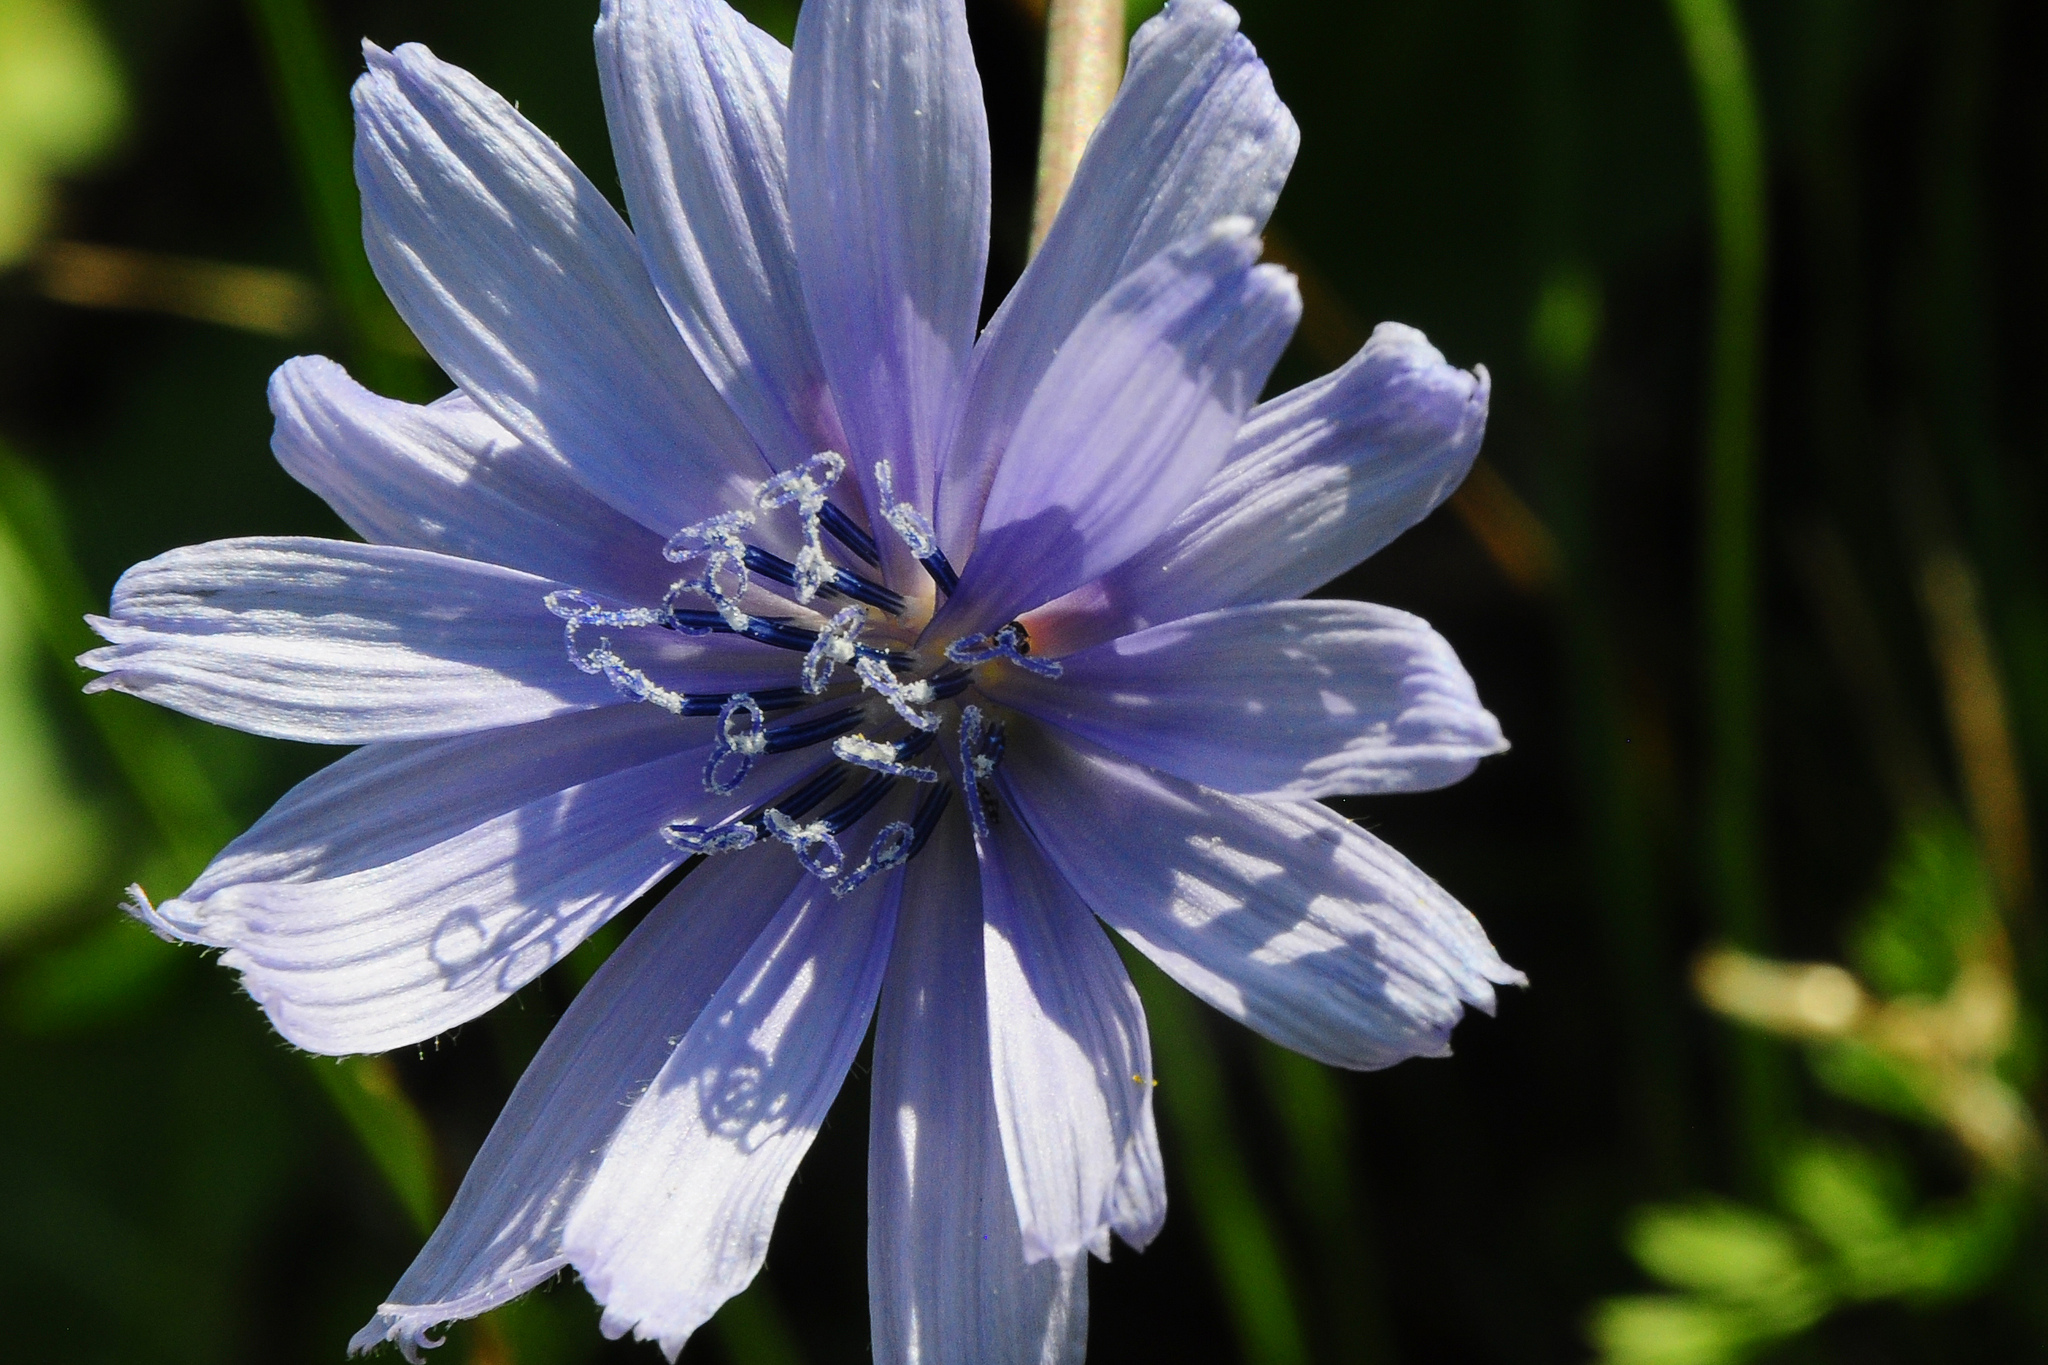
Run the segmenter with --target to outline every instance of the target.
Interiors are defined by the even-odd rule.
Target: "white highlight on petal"
[[[916,1194],[916,1181],[919,1126],[916,1108],[906,1103],[898,1106],[897,1115],[897,1129],[902,1154],[904,1194],[914,1201]]]
[[[803,963],[768,1014],[747,1036],[748,1046],[758,1053],[768,1065],[772,1065],[785,1034],[815,984],[817,971],[815,958]]]

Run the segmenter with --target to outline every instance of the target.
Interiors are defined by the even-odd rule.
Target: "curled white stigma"
[[[866,613],[861,607],[851,606],[840,610],[818,634],[806,656],[801,673],[801,683],[806,693],[820,693],[829,683],[836,665],[852,661],[856,653],[855,644],[866,623]]]
[[[910,823],[891,822],[878,832],[867,859],[831,887],[835,896],[844,897],[875,875],[906,863],[916,840],[916,829]]]
[[[574,589],[551,592],[543,600],[549,612],[564,620],[565,645],[570,663],[583,673],[603,676],[619,693],[633,700],[654,704],[679,716],[683,713],[686,697],[656,684],[646,673],[627,664],[612,648],[610,638],[601,636],[597,645],[586,650],[579,645],[578,632],[584,626],[612,626],[624,628],[642,628],[662,625],[666,613],[647,608],[608,609],[586,594]]]
[[[715,827],[673,821],[662,829],[662,838],[672,846],[687,853],[709,855],[742,850],[753,845],[760,835],[753,826],[742,821]]]
[[[820,515],[827,501],[827,491],[845,470],[845,458],[833,451],[820,451],[798,468],[778,473],[765,482],[757,493],[756,504],[763,512],[794,503],[800,517],[804,543],[794,561],[797,601],[808,604],[834,571],[822,548]]]
[[[754,525],[754,513],[742,510],[722,513],[678,531],[663,547],[664,557],[677,564],[701,561],[704,569],[697,577],[681,579],[669,588],[669,602],[684,591],[694,592],[710,600],[730,630],[743,634],[751,620],[739,605],[752,580],[746,562],[747,547],[740,533]]]
[[[839,875],[844,862],[844,854],[829,824],[822,820],[804,824],[797,822],[772,806],[763,811],[762,819],[768,833],[791,848],[806,872],[822,880],[831,881]],[[820,850],[826,851],[824,856],[820,857]]]
[[[890,462],[884,458],[875,463],[874,470],[883,518],[896,532],[916,559],[925,560],[939,554],[939,548],[935,528],[911,503],[897,500],[893,484],[893,470]]]
[[[964,636],[948,644],[944,652],[948,661],[969,666],[1002,659],[1030,673],[1051,679],[1060,677],[1064,668],[1056,661],[1033,658],[1029,654],[1029,641],[1021,622],[1012,621],[995,632]]]
[[[940,774],[933,768],[902,763],[900,750],[896,744],[872,740],[857,734],[841,736],[832,742],[832,753],[844,762],[901,778],[906,778],[925,783],[936,783]]]
[[[940,724],[939,716],[919,708],[930,706],[936,695],[930,683],[921,679],[905,684],[879,659],[864,655],[854,658],[854,669],[864,686],[882,696],[905,722],[922,731],[936,731]]]
[[[1000,726],[985,726],[983,714],[978,706],[970,704],[963,708],[960,721],[958,753],[962,778],[962,793],[973,830],[978,839],[987,840],[990,830],[982,789],[982,784],[992,777],[1000,763],[1003,751]]]
[[[755,758],[766,751],[765,712],[748,693],[735,693],[722,705],[718,718],[713,748],[704,770],[704,785],[707,791],[723,796],[737,788],[751,770]]]

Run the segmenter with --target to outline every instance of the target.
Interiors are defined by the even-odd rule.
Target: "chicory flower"
[[[458,390],[423,407],[378,398],[317,357],[287,363],[271,382],[278,459],[365,539],[240,539],[172,551],[125,574],[87,663],[109,687],[253,733],[360,747],[288,794],[173,901],[133,909],[166,937],[218,947],[286,1039],[319,1054],[413,1045],[501,1003],[688,860],[701,859],[597,971],[534,1060],[423,1252],[353,1345],[433,1346],[436,1325],[481,1313],[570,1268],[604,1306],[604,1330],[656,1340],[668,1355],[760,1269],[782,1195],[874,1019],[869,1252],[875,1358],[886,1362],[1078,1360],[1086,1333],[1085,1254],[1150,1240],[1166,1211],[1144,1015],[1100,920],[1209,1004],[1310,1057],[1360,1069],[1443,1052],[1464,1007],[1517,980],[1468,913],[1418,869],[1316,799],[1453,783],[1505,743],[1448,644],[1410,614],[1304,595],[1385,544],[1447,496],[1477,453],[1489,391],[1407,328],[1386,326],[1339,372],[1255,407],[1300,310],[1292,277],[1256,258],[1298,134],[1231,10],[1217,0],[1175,0],[1133,40],[1128,75],[1041,253],[977,335],[988,235],[989,147],[961,0],[808,0],[792,54],[716,0],[606,0],[596,34],[604,95],[633,229],[548,139],[481,83],[416,46],[375,49],[354,92],[367,249],[391,299]]]

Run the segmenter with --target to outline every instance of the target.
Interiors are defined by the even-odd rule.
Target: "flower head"
[[[1315,799],[1449,784],[1505,743],[1446,642],[1405,612],[1302,596],[1389,541],[1448,495],[1477,452],[1488,391],[1406,328],[1386,326],[1336,374],[1254,407],[1300,310],[1292,278],[1259,260],[1258,232],[1294,156],[1295,126],[1220,0],[1175,0],[1133,40],[1129,73],[1040,255],[977,337],[988,228],[988,138],[960,0],[811,0],[790,53],[716,0],[605,0],[596,46],[632,228],[507,102],[419,47],[370,48],[355,99],[367,247],[392,301],[459,389],[424,408],[375,397],[325,359],[293,360],[272,381],[276,455],[366,540],[246,539],[172,551],[125,574],[91,655],[96,682],[256,733],[361,747],[292,791],[173,901],[136,910],[165,936],[218,947],[286,1038],[316,1053],[368,1052],[419,1042],[504,1000],[686,861],[704,860],[649,913],[574,1002],[518,1086],[436,1233],[354,1345],[432,1346],[432,1333],[572,1267],[604,1306],[604,1330],[680,1345],[760,1268],[781,1196],[876,1017],[870,1161],[872,1321],[880,1361],[1078,1359],[1085,1316],[1084,1254],[1149,1241],[1165,1216],[1145,1018],[1099,919],[1206,1001],[1292,1049],[1361,1069],[1442,1052],[1463,1009],[1515,980],[1468,913],[1410,863]]]

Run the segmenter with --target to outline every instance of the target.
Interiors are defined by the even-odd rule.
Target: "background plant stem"
[[[1029,248],[1034,255],[1043,241],[1064,198],[1092,131],[1110,106],[1124,71],[1125,7],[1122,0],[1051,0],[1046,17],[1046,72],[1037,177]]]
[[[1762,131],[1743,31],[1732,0],[1670,0],[1695,88],[1706,155],[1715,273],[1705,409],[1705,475],[1701,573],[1707,756],[1703,830],[1710,901],[1719,930],[1731,943],[1757,951],[1769,946],[1762,867],[1758,661],[1757,424],[1767,246]],[[1733,1044],[1741,1157],[1751,1182],[1760,1184],[1771,1164],[1785,1103],[1782,1067],[1762,1041],[1742,1037]]]

